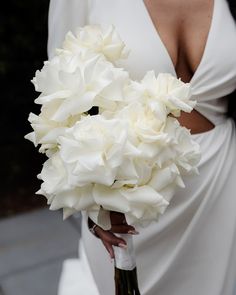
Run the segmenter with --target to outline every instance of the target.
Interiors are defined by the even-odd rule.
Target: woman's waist
[[[176,118],[179,122],[181,126],[183,126],[190,130],[191,134],[194,134],[206,132],[214,128],[215,126],[215,124],[213,123],[208,119],[196,110],[194,108],[191,113],[181,112],[181,114],[180,116]]]
[[[224,123],[227,119],[227,96],[225,96],[220,98],[212,100],[206,101],[198,101],[197,104],[191,113],[181,112],[180,116],[176,118],[179,121],[180,125],[190,129],[191,134],[203,133],[211,130],[217,125]]]

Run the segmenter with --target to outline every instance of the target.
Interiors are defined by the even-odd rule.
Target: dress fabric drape
[[[200,144],[202,157],[198,165],[200,175],[184,177],[186,189],[178,189],[165,213],[160,219],[158,223],[153,223],[146,228],[137,228],[141,232],[135,239],[139,283],[142,295],[197,295],[201,294],[214,295],[236,295],[236,132],[233,120],[225,116],[227,109],[227,100],[222,98],[236,89],[236,27],[226,0],[214,0],[214,4],[210,29],[202,58],[199,65],[190,82],[192,87],[193,97],[197,102],[196,110],[213,122],[215,126],[211,131],[191,135]],[[169,72],[176,76],[175,70],[167,51],[151,20],[143,0],[68,0],[52,0],[50,5],[49,18],[49,34],[48,51],[51,58],[54,53],[54,48],[60,46],[66,31],[70,30],[74,31],[76,27],[88,24],[114,24],[124,41],[131,50],[129,58],[118,64],[128,70],[133,79],[141,79],[147,71],[153,69],[156,73],[163,72]],[[114,295],[113,266],[106,251],[99,240],[88,231],[85,218],[82,227],[82,239],[80,247],[80,258],[65,262],[59,286],[59,295],[89,294],[94,295]]]

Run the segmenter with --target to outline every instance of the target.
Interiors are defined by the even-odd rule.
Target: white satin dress
[[[211,24],[204,52],[200,63],[190,82],[192,86],[193,94],[198,103],[195,109],[216,125],[212,130],[191,136],[201,145],[202,158],[199,164],[199,176],[185,177],[186,188],[177,191],[165,213],[160,219],[158,223],[154,223],[147,228],[139,229],[140,233],[135,239],[139,284],[142,295],[236,295],[236,134],[234,122],[230,119],[225,117],[227,102],[223,97],[236,89],[236,26],[226,0],[214,0]],[[128,60],[122,61],[121,66],[129,71],[133,79],[141,79],[147,71],[153,69],[156,73],[163,72],[169,72],[176,76],[175,70],[169,54],[152,22],[143,0],[51,0],[49,15],[49,40],[48,45],[49,57],[53,56],[55,47],[60,47],[65,34],[69,30],[74,30],[76,26],[82,26],[86,24],[114,24],[124,41],[131,50]],[[80,248],[80,259],[65,261],[64,267],[59,286],[59,295],[114,295],[113,268],[108,255],[100,241],[89,232],[85,221],[82,226],[82,238],[83,244]]]

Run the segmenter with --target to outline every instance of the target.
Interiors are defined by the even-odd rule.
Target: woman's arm
[[[48,55],[49,59],[53,57],[55,53],[55,48],[61,47],[63,41],[66,33],[69,31],[74,31],[76,27],[86,25],[87,19],[87,10],[88,0],[50,0],[48,19]]]

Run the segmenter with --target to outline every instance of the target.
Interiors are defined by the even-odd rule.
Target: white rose
[[[200,145],[192,139],[190,131],[187,128],[180,126],[179,122],[174,118],[168,118],[165,125],[165,132],[167,132],[172,140],[173,144],[171,149],[174,150],[176,154],[174,161],[180,170],[182,176],[183,175],[193,173],[198,173],[197,165],[201,158],[201,152]]]
[[[102,54],[110,61],[113,62],[119,59],[126,58],[128,54],[128,50],[126,48],[124,43],[121,39],[114,27],[114,26],[103,27],[99,25],[89,25],[82,28],[78,28],[74,36],[70,31],[67,35],[63,44],[63,49],[71,52],[76,53],[83,51],[85,47],[87,51],[90,50],[97,53]]]
[[[164,140],[165,136],[162,132],[162,127],[164,122],[157,117],[150,108],[146,107],[146,106],[139,103],[134,103],[123,109],[125,110],[123,110],[120,114],[127,115],[127,119],[129,123],[130,128],[137,137],[140,142],[144,142],[148,143],[157,142],[161,140]]]
[[[155,96],[156,97],[150,96],[149,92],[141,82],[134,81],[130,81],[130,83],[126,85],[124,89],[125,95],[125,100],[126,105],[130,105],[130,104],[139,102],[140,103],[144,106],[150,109],[157,118],[159,121],[163,122],[165,121],[168,114],[168,111],[165,104],[159,97]],[[124,103],[123,105],[121,104],[120,108],[124,108]]]
[[[51,119],[53,115],[57,110],[58,106],[58,102],[52,100],[52,102],[42,106],[40,115],[36,115],[32,113],[29,114],[28,120],[31,124],[34,131],[26,135],[25,138],[33,142],[36,147],[39,144],[41,144],[39,151],[43,153],[47,151],[48,156],[52,152],[58,150],[58,136],[63,135],[66,129],[71,127],[79,120],[81,116],[79,115],[68,117],[65,121],[59,122]]]
[[[73,175],[68,174],[68,172],[65,168],[64,164],[59,154],[60,153],[55,153],[44,163],[43,168],[39,176],[38,176],[43,182],[40,189],[37,193],[44,195],[47,199],[51,210],[57,210],[63,208],[64,212],[64,218],[65,218],[77,211],[92,209],[100,210],[98,206],[94,203],[92,192],[93,185],[92,184],[82,187],[75,187],[70,183],[73,183]]]
[[[90,183],[100,183],[108,186],[112,185],[115,179],[117,169],[122,162],[123,158],[123,153],[127,139],[126,125],[122,122],[116,119],[108,120],[99,115],[91,116],[84,117],[70,129],[66,131],[65,136],[61,136],[59,139],[60,146],[60,154],[68,171],[75,177],[75,181],[74,186],[83,186]]]
[[[159,100],[163,102],[166,106],[169,113],[171,113],[176,116],[178,116],[181,110],[187,112],[191,112],[193,108],[196,104],[196,102],[190,100],[191,96],[191,89],[189,83],[185,83],[168,73],[159,73],[156,78],[154,71],[149,71],[144,77],[141,82],[141,83],[149,97],[150,101],[154,101]]]
[[[112,188],[119,188],[126,184],[130,187],[139,186],[147,184],[151,177],[153,167],[157,161],[161,165],[166,161],[167,155],[170,161],[170,151],[167,151],[170,139],[168,135],[164,130],[165,125],[165,121],[160,120],[148,106],[139,102],[133,102],[113,115],[119,120],[125,121],[127,125],[128,137],[126,147],[124,151],[124,159],[117,171],[116,180]],[[109,117],[110,113],[103,113]],[[175,155],[171,152],[172,159]]]
[[[143,159],[154,158],[159,152],[168,142],[168,136],[163,130],[166,122],[162,120],[164,115],[164,113],[161,119],[146,105],[139,102],[133,102],[128,105],[119,111],[114,115],[116,118],[127,122],[129,137],[129,142],[140,151],[140,155]],[[137,157],[137,153],[134,153],[134,156]],[[128,156],[131,157],[131,155]]]
[[[53,115],[51,119],[57,121],[64,121],[70,116],[80,114],[87,111],[93,107],[94,105],[103,107],[114,108],[115,101],[123,100],[122,85],[128,82],[128,73],[119,68],[115,68],[112,64],[97,56],[93,56],[92,58],[84,59],[79,55],[62,54],[62,55],[54,57],[51,61],[46,63],[41,71],[37,71],[33,81],[36,90],[42,92],[35,102],[41,104],[46,104],[53,101],[57,101],[58,105],[56,112]]]
[[[177,186],[184,188],[185,186],[178,168],[174,163],[171,163],[161,168],[157,166],[155,166],[152,172],[152,176],[148,184],[150,186],[157,191],[163,196],[166,201],[170,202],[170,201],[174,195]]]
[[[94,201],[102,206],[103,210],[120,212],[126,214],[126,219],[129,224],[142,223],[148,223],[154,220],[158,220],[159,216],[164,212],[169,203],[159,193],[150,186],[146,185],[142,186],[138,186],[133,188],[125,187],[118,189],[111,189],[103,185],[95,184],[93,191]],[[103,225],[100,220],[100,225],[104,228],[109,228],[109,219],[103,219]],[[97,219],[95,222],[99,222]]]

